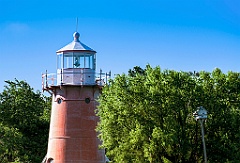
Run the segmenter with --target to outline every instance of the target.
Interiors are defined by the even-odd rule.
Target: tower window
[[[58,98],[57,101],[58,104],[61,104],[62,103],[62,99],[60,98]]]
[[[90,98],[85,98],[85,101],[88,105],[90,102]]]

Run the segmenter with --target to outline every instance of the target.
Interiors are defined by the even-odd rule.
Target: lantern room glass
[[[76,68],[93,69],[95,70],[95,61],[96,63],[95,53],[89,53],[71,52],[65,52],[57,55],[57,69],[61,69]]]
[[[63,67],[63,54],[61,53],[57,55],[57,69],[62,69]]]

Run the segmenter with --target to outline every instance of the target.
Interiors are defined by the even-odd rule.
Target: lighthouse
[[[73,41],[56,52],[57,56],[57,68],[56,73],[47,74],[47,73],[42,75],[43,80],[42,83],[44,91],[49,91],[52,95],[52,103],[49,136],[47,154],[43,162],[50,163],[105,163],[105,154],[104,149],[100,149],[99,146],[101,143],[97,136],[96,127],[99,119],[96,115],[97,99],[101,92],[102,87],[106,84],[107,77],[109,77],[111,73],[96,73],[96,51],[81,42],[79,33],[75,32],[73,35]]]

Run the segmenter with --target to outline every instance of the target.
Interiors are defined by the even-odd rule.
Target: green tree
[[[128,74],[129,76],[134,77],[138,74],[143,75],[145,74],[145,70],[143,69],[139,66],[135,66],[135,67],[132,68],[134,69],[129,69]]]
[[[19,146],[20,142],[22,142],[22,135],[18,130],[18,129],[7,127],[9,126],[4,126],[1,122],[0,124],[0,153],[1,163],[14,162],[18,162],[20,158],[19,153],[22,149],[21,150],[21,146]]]
[[[205,96],[204,105],[208,110],[210,114],[205,127],[207,133],[206,137],[207,145],[207,152],[210,154],[209,161],[214,162],[240,162],[240,155],[239,151],[240,147],[240,143],[238,141],[240,138],[240,127],[239,125],[240,121],[239,116],[240,118],[240,88],[240,73],[230,72],[226,74],[222,73],[220,69],[216,69],[211,73],[201,73],[203,89],[205,93],[204,98]]]
[[[0,95],[0,125],[1,129],[0,136],[0,149],[3,151],[0,153],[0,157],[3,161],[1,162],[13,162],[17,160],[17,162],[41,162],[41,161],[46,153],[47,145],[47,141],[49,125],[50,99],[42,95],[39,91],[35,92],[33,90],[26,82],[22,81],[14,80],[16,81],[6,81],[7,85],[8,84]]]
[[[136,72],[116,76],[109,85],[105,86],[99,100],[98,114],[100,117],[100,122],[98,126],[99,135],[103,142],[103,147],[107,149],[108,156],[115,162],[124,162],[128,163],[135,162],[149,162],[153,163],[158,162],[202,162],[203,159],[201,137],[199,124],[193,119],[192,114],[198,106],[204,106],[209,112],[209,117],[206,123],[206,143],[209,162],[217,162],[240,161],[239,144],[238,142],[240,131],[238,119],[239,113],[239,97],[240,75],[237,73],[229,72],[226,76],[218,68],[211,73],[201,72],[197,75],[189,73],[166,70],[162,71],[159,67],[153,68],[147,64],[143,74]]]

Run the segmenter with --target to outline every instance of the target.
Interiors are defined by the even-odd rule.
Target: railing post
[[[47,70],[46,71],[46,88],[48,88],[48,81]]]
[[[108,75],[111,80],[111,72],[110,70]]]
[[[42,90],[44,93],[44,86],[45,80],[44,82],[45,78],[45,74],[42,73]]]
[[[100,69],[100,83],[102,81],[101,77],[102,71],[102,69]]]
[[[61,69],[61,75],[60,73],[61,80],[60,78],[61,82],[60,85],[62,85],[63,81],[62,82],[63,78],[63,75],[62,77],[63,73],[63,69]]]
[[[107,83],[107,74],[108,76],[107,72],[105,75],[106,79],[106,85]]]

